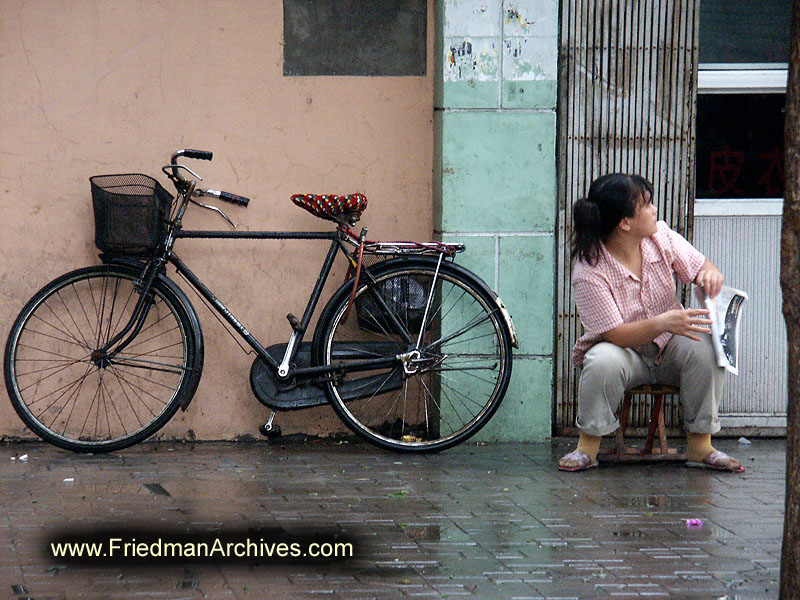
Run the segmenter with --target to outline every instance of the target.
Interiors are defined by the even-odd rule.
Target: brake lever
[[[173,176],[169,171],[171,171],[174,169],[183,169],[185,170],[194,177],[201,181],[204,179],[201,176],[185,165],[175,163],[177,164],[173,164],[162,166],[161,170],[172,180]]]
[[[237,227],[227,215],[219,208],[215,206],[202,203],[198,201],[191,197],[189,201],[196,205],[206,209],[214,211],[218,213],[230,224],[232,228],[236,229]]]

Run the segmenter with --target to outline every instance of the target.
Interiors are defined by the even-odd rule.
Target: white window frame
[[[788,70],[788,65],[784,63],[752,64],[743,65],[707,63],[700,63],[698,74],[698,94],[733,94],[756,93],[785,93],[787,88]]]
[[[788,63],[731,64],[713,63],[700,63],[698,71],[698,94],[742,94],[765,93],[786,93],[788,76]],[[769,216],[782,213],[783,200],[774,198],[732,199],[713,198],[715,199],[697,198],[695,201],[694,216],[752,216],[758,214]]]

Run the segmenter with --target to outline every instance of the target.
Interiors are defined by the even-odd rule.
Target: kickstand
[[[273,424],[273,422],[275,415],[275,411],[271,411],[267,422],[263,425],[259,426],[259,432],[264,436],[270,439],[273,439],[281,436],[281,429],[279,425]]]

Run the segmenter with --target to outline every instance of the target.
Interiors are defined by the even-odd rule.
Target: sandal
[[[559,461],[558,470],[563,471],[573,472],[586,470],[597,466],[597,460],[594,461],[583,451],[576,450],[563,456]],[[570,465],[562,464],[563,461],[570,461],[576,464]]]
[[[720,471],[724,471],[737,474],[745,472],[745,468],[735,459],[721,451],[714,451],[705,457],[702,462],[688,461],[685,463],[687,467],[709,469]]]

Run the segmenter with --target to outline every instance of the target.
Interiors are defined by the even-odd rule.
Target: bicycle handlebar
[[[211,161],[213,157],[213,153],[209,151],[190,149],[181,149],[173,153],[170,166],[175,180],[186,182],[187,181],[180,173],[179,166],[187,170],[194,175],[196,175],[186,167],[177,163],[177,158],[184,157],[194,159]],[[247,207],[251,199],[235,194],[218,190],[207,190],[197,189],[197,194],[201,196],[206,195],[234,204]]]
[[[242,206],[247,207],[250,201],[249,198],[223,191],[210,189],[208,190],[202,190],[202,194],[214,197],[224,201]]]
[[[186,149],[182,151],[184,156],[187,158],[211,161],[213,157],[213,153],[210,151],[196,150],[190,149]]]

